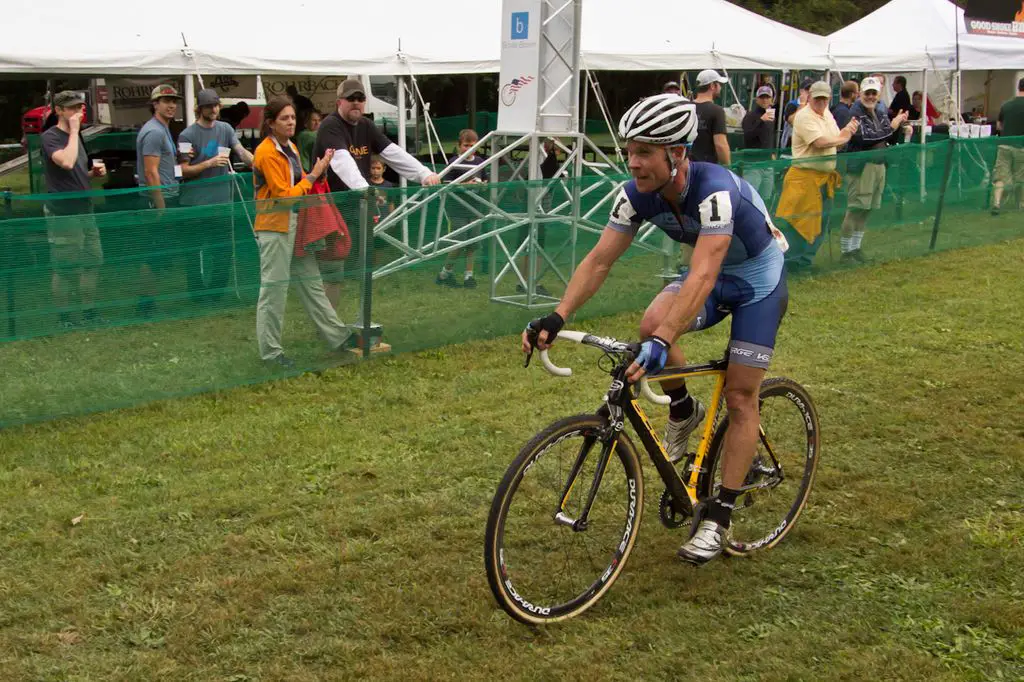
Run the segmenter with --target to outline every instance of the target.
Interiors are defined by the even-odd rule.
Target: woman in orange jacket
[[[294,362],[284,354],[281,344],[283,322],[289,283],[294,274],[299,289],[300,299],[320,333],[332,349],[344,350],[352,333],[338,318],[336,312],[327,299],[315,256],[311,254],[298,258],[293,255],[301,198],[311,191],[313,182],[323,175],[330,163],[332,151],[328,150],[324,157],[318,160],[308,174],[303,174],[298,151],[290,139],[295,134],[296,120],[295,108],[290,98],[277,97],[270,100],[264,109],[263,140],[256,149],[253,162],[256,205],[255,233],[259,245],[261,268],[261,286],[257,310],[257,334],[260,356],[265,362],[277,364],[286,369],[294,368]]]

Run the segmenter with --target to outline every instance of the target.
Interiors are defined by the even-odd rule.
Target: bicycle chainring
[[[675,529],[687,524],[690,520],[690,516],[686,514],[681,514],[675,510],[671,493],[666,489],[661,496],[659,507],[659,518],[663,526],[669,529]]]

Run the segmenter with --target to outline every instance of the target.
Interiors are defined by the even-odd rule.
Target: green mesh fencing
[[[616,184],[595,176],[532,183],[504,182],[311,196],[270,204],[254,201],[251,175],[239,174],[162,190],[167,208],[153,209],[153,190],[136,188],[61,195],[4,195],[0,213],[0,360],[5,372],[0,394],[0,425],[9,425],[95,411],[256,382],[360,360],[379,339],[397,353],[516,332],[543,307],[531,310],[513,303],[525,297],[513,267],[527,273],[531,265],[520,246],[530,236],[546,254],[536,259],[537,283],[555,299],[564,293],[564,278],[596,242],[607,217]],[[754,184],[792,245],[786,261],[795,275],[808,246],[793,224],[817,224],[821,232],[803,270],[819,273],[860,264],[842,257],[842,228],[852,211],[850,190],[868,173],[879,192],[879,207],[867,213],[861,253],[873,262],[923,255],[935,250],[1021,237],[1024,230],[1019,203],[1024,185],[1024,138],[989,138],[900,145],[878,153],[839,155],[836,166],[840,187],[819,209],[781,216],[787,178],[802,169],[790,159],[738,160],[733,168]],[[626,253],[597,297],[580,311],[586,317],[643,308],[689,255],[656,231]],[[344,259],[293,259],[286,247],[284,279],[271,279],[253,224],[292,230],[315,223],[333,205],[344,219],[352,246]],[[286,292],[280,348],[296,363],[291,369],[261,360],[256,321],[261,288]],[[325,294],[337,295],[339,320],[353,331],[341,349],[331,349],[310,319]],[[1002,211],[993,216],[991,199],[994,180],[1003,182]],[[437,282],[444,263],[450,259],[456,287]],[[465,286],[466,248],[471,246],[474,288]],[[529,221],[531,196],[546,213]],[[573,206],[581,217],[574,230]]]

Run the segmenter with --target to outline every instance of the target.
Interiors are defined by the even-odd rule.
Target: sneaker
[[[453,274],[448,274],[445,278],[440,274],[438,274],[435,280],[436,284],[441,286],[454,287],[458,287],[459,285],[455,278]]]
[[[535,293],[540,296],[551,296],[550,292],[541,284],[537,284],[535,287]],[[516,289],[517,293],[523,294],[527,293],[527,289],[520,284],[516,284]]]
[[[857,263],[862,264],[867,264],[871,262],[871,259],[865,257],[861,249],[857,249],[850,253],[850,255]]]
[[[853,265],[859,262],[854,255],[855,251],[849,251],[841,254],[839,261],[840,265]]]
[[[475,278],[471,276],[465,277],[462,283],[462,287],[471,289],[477,287],[477,282]]]
[[[671,463],[675,464],[687,457],[688,443],[690,435],[703,420],[706,414],[705,406],[694,397],[694,411],[688,419],[682,420],[675,420],[669,418],[665,431],[664,439],[665,447]]]
[[[990,211],[992,216],[998,216],[1000,213],[1000,207],[998,206],[992,206]]]
[[[679,558],[696,566],[700,566],[715,558],[723,552],[723,538],[726,529],[716,522],[705,519],[700,524],[695,534],[684,544],[679,549],[677,554]]]
[[[352,328],[348,328],[348,336],[339,344],[332,349],[332,353],[344,353],[349,350],[359,348],[360,341],[359,336]]]
[[[271,359],[265,361],[266,364],[272,367],[287,370],[291,370],[295,368],[295,362],[282,353]]]

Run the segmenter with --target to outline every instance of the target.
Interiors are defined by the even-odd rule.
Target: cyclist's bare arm
[[[657,329],[655,335],[673,344],[691,324],[703,307],[715,284],[731,240],[731,235],[705,235],[698,238],[692,255],[690,270],[683,284],[674,299],[670,310]]]
[[[577,310],[599,290],[606,278],[612,266],[631,244],[634,235],[606,228],[595,246],[584,258],[574,273],[560,302],[555,310],[564,320]],[[542,350],[549,348],[554,339],[548,339],[547,331],[542,331],[538,337],[537,347]],[[530,344],[525,330],[522,336],[523,352],[530,352]]]

